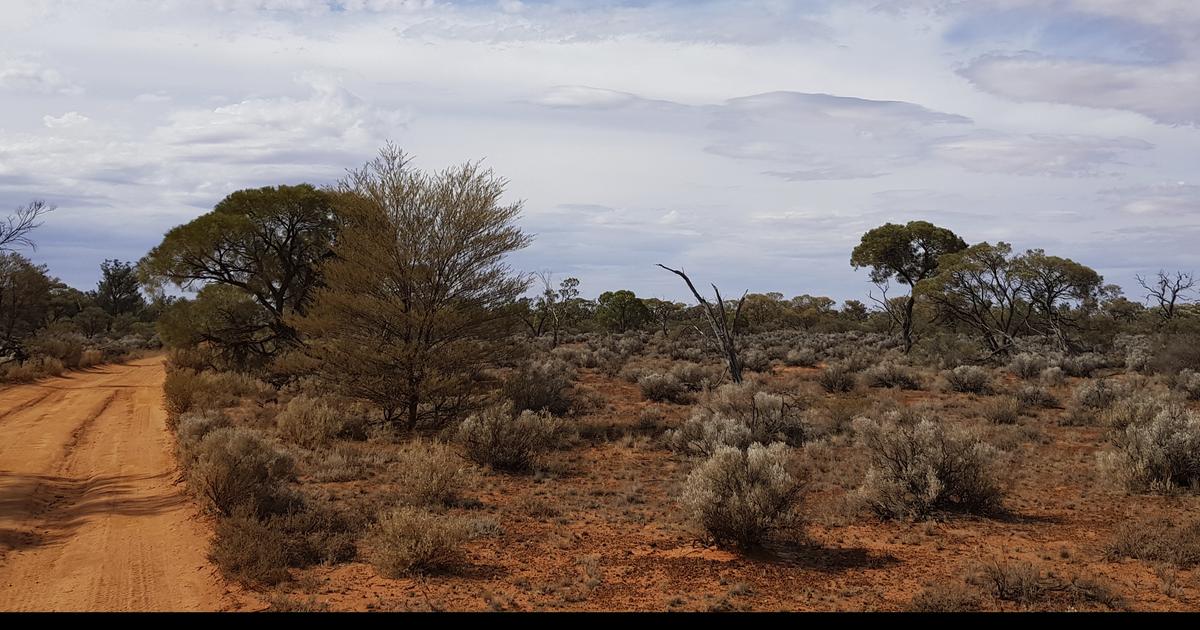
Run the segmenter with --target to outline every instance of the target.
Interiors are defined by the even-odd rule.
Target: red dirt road
[[[216,610],[232,608],[234,600],[205,556],[209,531],[178,480],[162,403],[163,359],[148,358],[117,366],[105,366],[31,384],[0,389],[0,611],[101,611]]]

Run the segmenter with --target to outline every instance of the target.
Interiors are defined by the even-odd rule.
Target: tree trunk
[[[905,354],[909,354],[914,344],[913,339],[913,316],[915,304],[915,296],[910,294],[905,304],[904,316],[902,323],[902,333]]]
[[[419,417],[419,399],[415,396],[411,396],[408,401],[407,424],[408,431],[413,431],[417,425]]]
[[[737,353],[736,342],[736,328],[746,296],[745,292],[739,301],[731,324],[726,316],[725,305],[718,288],[712,284],[716,298],[716,306],[712,305],[702,296],[698,292],[690,279],[683,271],[672,269],[660,263],[658,266],[679,276],[683,279],[695,297],[702,306],[712,329],[715,337],[719,342],[722,350],[726,356],[731,377],[734,383],[740,384],[742,380],[742,367]]]

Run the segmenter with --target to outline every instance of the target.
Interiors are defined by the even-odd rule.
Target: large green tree
[[[494,363],[499,345],[512,333],[512,306],[529,285],[528,278],[514,274],[505,260],[508,254],[526,247],[531,239],[515,225],[522,205],[502,202],[506,181],[472,163],[430,175],[409,167],[407,155],[389,144],[375,160],[350,173],[340,186],[339,209],[346,222],[334,248],[335,257],[325,266],[324,282],[307,313],[290,319],[305,337],[304,351],[324,382],[340,393],[376,404],[388,420],[410,427],[440,424],[459,415],[473,402],[481,369]]]
[[[95,293],[95,303],[111,316],[128,315],[138,315],[146,308],[146,302],[141,293],[137,270],[133,264],[113,259],[104,261],[101,265],[102,276]]]
[[[1038,332],[1051,336],[1063,351],[1072,349],[1069,331],[1077,326],[1082,311],[1090,312],[1099,309],[1104,288],[1103,277],[1091,268],[1070,259],[1048,255],[1041,248],[1028,251],[1013,262],[1016,273],[1022,276],[1024,293],[1038,315],[1030,320],[1031,326]]]
[[[276,349],[270,327],[271,314],[243,291],[229,285],[212,284],[201,289],[193,299],[176,300],[162,306],[157,323],[158,332],[166,345],[176,347],[193,347],[203,345],[211,349],[213,366],[222,369],[242,369],[263,367],[271,360]]]
[[[154,288],[169,282],[185,289],[197,289],[209,284],[227,285],[243,292],[269,315],[264,323],[266,341],[265,349],[270,352],[296,341],[296,333],[285,317],[304,313],[313,291],[320,283],[320,265],[329,255],[338,227],[333,194],[305,184],[294,186],[267,187],[233,192],[210,212],[169,231],[161,244],[151,250],[139,264],[144,283]]]
[[[1026,279],[1011,259],[1012,245],[1002,242],[993,245],[985,242],[945,256],[937,274],[919,287],[922,294],[934,305],[942,319],[958,322],[977,332],[987,347],[994,353],[1000,353],[1012,347],[1015,337],[1026,325],[1033,313],[1032,304],[1026,298]]]
[[[935,274],[943,256],[967,248],[965,241],[951,231],[924,221],[913,221],[903,225],[889,223],[871,230],[864,234],[859,245],[852,251],[851,264],[855,269],[870,268],[870,278],[883,292],[883,298],[875,300],[900,327],[906,353],[910,351],[914,342],[913,315],[918,285]],[[886,296],[887,286],[893,279],[900,284],[912,288],[899,309]]]
[[[47,275],[46,267],[35,265],[20,254],[0,252],[0,363],[10,358],[21,362],[26,358],[22,343],[46,322],[51,305],[51,291],[56,282]]]
[[[595,317],[598,323],[606,329],[613,332],[624,332],[638,329],[652,319],[653,315],[647,307],[632,291],[626,290],[604,292],[598,297],[595,312]]]

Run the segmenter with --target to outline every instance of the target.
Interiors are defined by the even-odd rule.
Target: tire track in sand
[[[153,358],[78,373],[0,391],[0,549],[0,610],[113,611],[172,610],[227,610],[237,607],[235,593],[223,584],[206,557],[209,531],[181,485],[174,482],[177,473],[162,405],[163,359]]]

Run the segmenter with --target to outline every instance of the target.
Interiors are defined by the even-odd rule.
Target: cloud
[[[46,67],[33,61],[15,58],[0,62],[0,88],[20,92],[29,92],[41,94],[57,94],[75,96],[83,93],[83,88],[67,80],[58,70]]]
[[[825,94],[781,91],[731,99],[714,110],[712,128],[718,133],[718,140],[704,149],[708,152],[734,159],[768,162],[776,167],[762,173],[790,182],[874,178],[915,162],[932,139],[971,123],[969,117],[936,111],[908,102],[874,100]]]
[[[75,127],[87,123],[89,118],[75,111],[71,111],[58,117],[47,115],[43,117],[43,123],[45,127],[53,129]]]
[[[1183,125],[1200,124],[1200,67],[1196,63],[1163,66],[1105,63],[1081,60],[1057,59],[1028,55],[989,55],[976,60],[960,72],[980,89],[1017,101],[1062,103],[1087,107],[1119,109],[1137,112],[1161,123]]]
[[[1092,177],[1113,174],[1104,167],[1120,164],[1122,155],[1131,151],[1148,151],[1154,146],[1144,141],[1130,138],[1106,138],[1071,135],[1039,134],[1021,135],[1002,134],[991,132],[980,132],[969,135],[942,139],[932,144],[931,155],[972,171],[988,173],[1005,173],[1025,176]]]
[[[323,161],[326,157],[344,158],[343,150],[361,150],[398,135],[406,127],[411,114],[405,110],[374,107],[326,77],[306,76],[299,81],[310,90],[305,98],[283,97],[249,99],[214,108],[178,110],[170,114],[167,124],[156,129],[153,135],[155,140],[172,147],[177,159],[243,162],[283,162]]]
[[[806,93],[786,91],[768,93],[731,99],[725,104],[728,111],[748,118],[765,115],[777,120],[783,118],[802,121],[807,124],[813,122],[849,125],[865,132],[880,130],[891,133],[899,127],[930,124],[960,124],[971,123],[970,119],[964,116],[934,111],[913,103],[897,101],[885,101],[817,93]]]
[[[581,86],[556,86],[535,99],[534,103],[551,107],[574,108],[594,108],[605,109],[621,107],[643,100],[632,94],[611,90]]]
[[[1157,267],[1193,254],[1179,234],[1196,234],[1195,156],[1200,149],[1193,78],[1200,58],[1200,3],[1164,0],[909,0],[899,3],[882,0],[521,0],[161,0],[148,12],[145,0],[32,0],[5,14],[0,62],[0,200],[54,199],[61,208],[41,231],[38,258],[77,286],[93,286],[100,259],[137,259],[167,229],[198,215],[238,188],[304,181],[329,183],[394,139],[430,170],[478,157],[510,180],[507,199],[526,201],[522,226],[538,238],[513,261],[520,268],[577,274],[592,293],[619,287],[666,297],[687,297],[677,278],[650,267],[655,261],[678,265],[725,287],[862,298],[869,283],[846,262],[857,236],[883,222],[929,219],[973,241],[1002,238],[1106,268],[1128,264],[1119,235],[1136,228],[1172,234],[1137,255]]]
[[[447,4],[422,6],[426,11],[414,12],[414,22],[398,27],[397,32],[401,37],[502,43],[542,41],[580,43],[636,38],[657,41],[730,45],[768,45],[782,42],[828,40],[832,30],[816,18],[822,7],[773,1],[732,3],[723,0],[686,2],[667,1],[625,2],[607,0],[596,2],[497,2],[492,11],[482,11],[470,4],[458,5]]]
[[[140,103],[162,103],[169,102],[173,99],[169,95],[161,93],[144,93],[137,95],[134,99],[134,101]]]
[[[1104,190],[1099,193],[1100,198],[1108,202],[1112,208],[1124,213],[1150,220],[1167,216],[1182,217],[1200,217],[1200,186],[1188,184],[1184,182],[1172,182]]]

